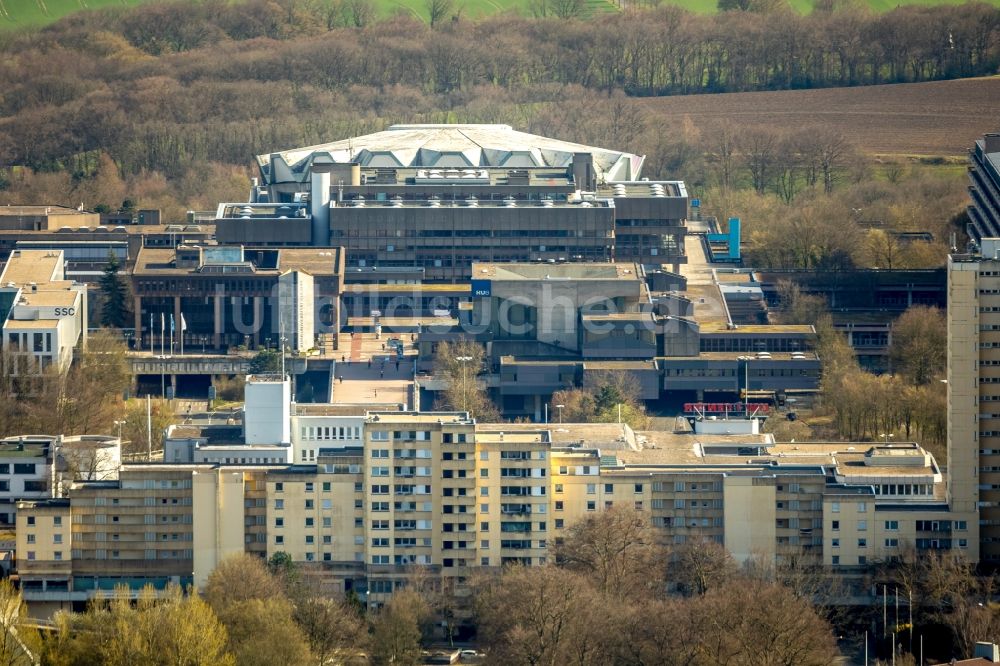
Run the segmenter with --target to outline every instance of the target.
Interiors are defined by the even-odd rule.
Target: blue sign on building
[[[700,199],[691,199],[690,206],[695,208],[700,207]]]
[[[490,297],[492,293],[491,290],[491,280],[479,280],[473,279],[471,282],[471,295],[474,297]]]

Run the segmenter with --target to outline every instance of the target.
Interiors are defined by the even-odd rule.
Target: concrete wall
[[[203,587],[208,577],[220,562],[230,556],[243,553],[245,549],[244,532],[244,485],[242,472],[217,469],[208,472],[192,472],[193,552],[193,563],[194,585],[199,589]]]
[[[728,475],[723,480],[724,518],[724,542],[727,549],[738,562],[742,563],[751,558],[761,558],[772,563],[775,559],[776,533],[776,490],[774,485],[756,476],[740,476]]]

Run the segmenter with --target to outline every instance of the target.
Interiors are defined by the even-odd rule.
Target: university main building
[[[688,200],[683,182],[638,180],[644,157],[514,131],[507,125],[394,125],[385,131],[321,145],[258,156],[260,182],[253,187],[250,203],[220,204],[216,218],[216,234],[219,244],[345,247],[348,269],[411,271],[415,280],[448,281],[468,279],[472,262],[583,262],[628,261],[669,266],[675,273],[685,261],[684,239]]]

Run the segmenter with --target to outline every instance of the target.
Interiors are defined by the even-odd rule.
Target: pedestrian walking
[[[372,363],[371,358],[369,358],[368,361],[368,368],[371,369]]]
[[[380,371],[380,378],[384,378],[384,369]]]

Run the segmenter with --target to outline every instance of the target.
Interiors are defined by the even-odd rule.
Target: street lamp
[[[454,359],[460,363],[461,363],[462,371],[462,397],[463,411],[467,412],[468,408],[467,403],[468,403],[467,370],[467,364],[473,361],[473,357],[469,356],[459,356]]]
[[[559,423],[562,424],[562,411],[565,405],[561,404],[557,404],[556,406],[558,410],[558,413]]]
[[[116,420],[112,423],[117,427],[117,436],[120,443],[122,436],[122,431],[123,425],[127,422],[124,420]]]
[[[883,438],[884,444],[888,444],[889,439],[894,437],[894,433],[882,433],[880,436]]]

